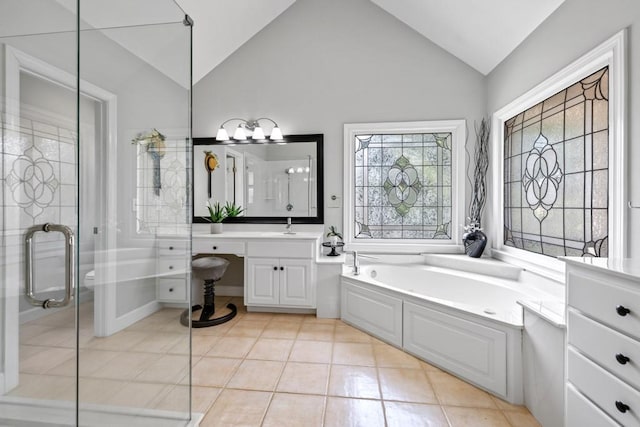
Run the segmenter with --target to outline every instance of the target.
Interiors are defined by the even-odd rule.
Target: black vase
[[[465,249],[465,253],[469,256],[475,258],[480,258],[486,246],[487,242],[487,238],[485,234],[480,230],[476,230],[472,232],[465,233],[463,237],[463,241]]]

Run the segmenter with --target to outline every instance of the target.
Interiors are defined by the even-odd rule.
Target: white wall
[[[481,118],[485,110],[484,79],[482,75],[367,0],[299,0],[194,86],[194,137],[214,136],[219,125],[230,117],[254,118],[268,116],[276,120],[285,134],[324,133],[325,185],[324,190],[325,204],[331,194],[342,195],[343,123],[453,119],[468,119],[469,129],[473,129],[473,121]],[[325,225],[335,225],[342,231],[342,209],[325,208]]]
[[[640,136],[640,121],[633,119],[638,116],[640,105],[640,86],[634,80],[640,65],[640,3],[633,0],[566,0],[556,11],[487,77],[487,111],[491,114],[555,73],[624,28],[629,28],[627,54],[629,83],[627,89],[628,122],[627,146],[628,190],[629,198],[636,204],[640,204],[640,170],[635,166],[640,158],[640,147],[634,143]],[[640,211],[630,211],[628,237],[640,234]],[[629,255],[637,257],[640,252],[640,244],[637,240],[629,239]],[[487,212],[487,218],[491,218],[491,212]]]

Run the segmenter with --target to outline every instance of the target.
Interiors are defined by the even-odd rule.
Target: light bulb
[[[296,170],[297,173],[301,173],[303,172],[303,168],[302,167],[298,167]]]
[[[283,136],[281,131],[279,127],[277,126],[275,126],[272,130],[270,137],[271,140],[279,140],[283,139]]]
[[[246,140],[247,138],[245,131],[241,124],[236,128],[233,138],[236,140]]]
[[[310,168],[308,167],[309,166],[305,167],[305,173],[309,173],[310,172]]]
[[[260,126],[256,126],[253,131],[253,133],[252,138],[255,140],[261,140],[265,139],[265,135],[261,127]]]
[[[227,132],[222,126],[217,130],[216,140],[221,141],[225,141],[229,140],[229,137]]]

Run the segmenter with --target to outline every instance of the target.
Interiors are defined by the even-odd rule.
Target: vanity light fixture
[[[253,120],[249,120],[238,118],[232,118],[225,121],[220,125],[216,135],[216,140],[221,141],[230,141],[229,135],[224,125],[232,121],[240,121],[234,132],[232,140],[248,142],[248,131],[250,134],[250,138],[257,141],[263,141],[267,140],[276,141],[283,139],[283,134],[275,121],[269,118],[264,117]],[[264,119],[274,124],[270,135],[267,139],[260,123]]]

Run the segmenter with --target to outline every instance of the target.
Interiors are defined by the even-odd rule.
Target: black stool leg
[[[183,326],[188,326],[191,313],[201,309],[202,311],[199,320],[192,320],[191,322],[192,328],[199,328],[213,326],[227,322],[236,316],[237,312],[237,307],[233,304],[227,304],[227,308],[231,311],[228,314],[220,317],[211,319],[215,312],[215,306],[214,302],[215,296],[215,281],[209,279],[204,281],[204,307],[199,305],[194,305],[191,310],[187,309],[181,315],[180,321]]]

